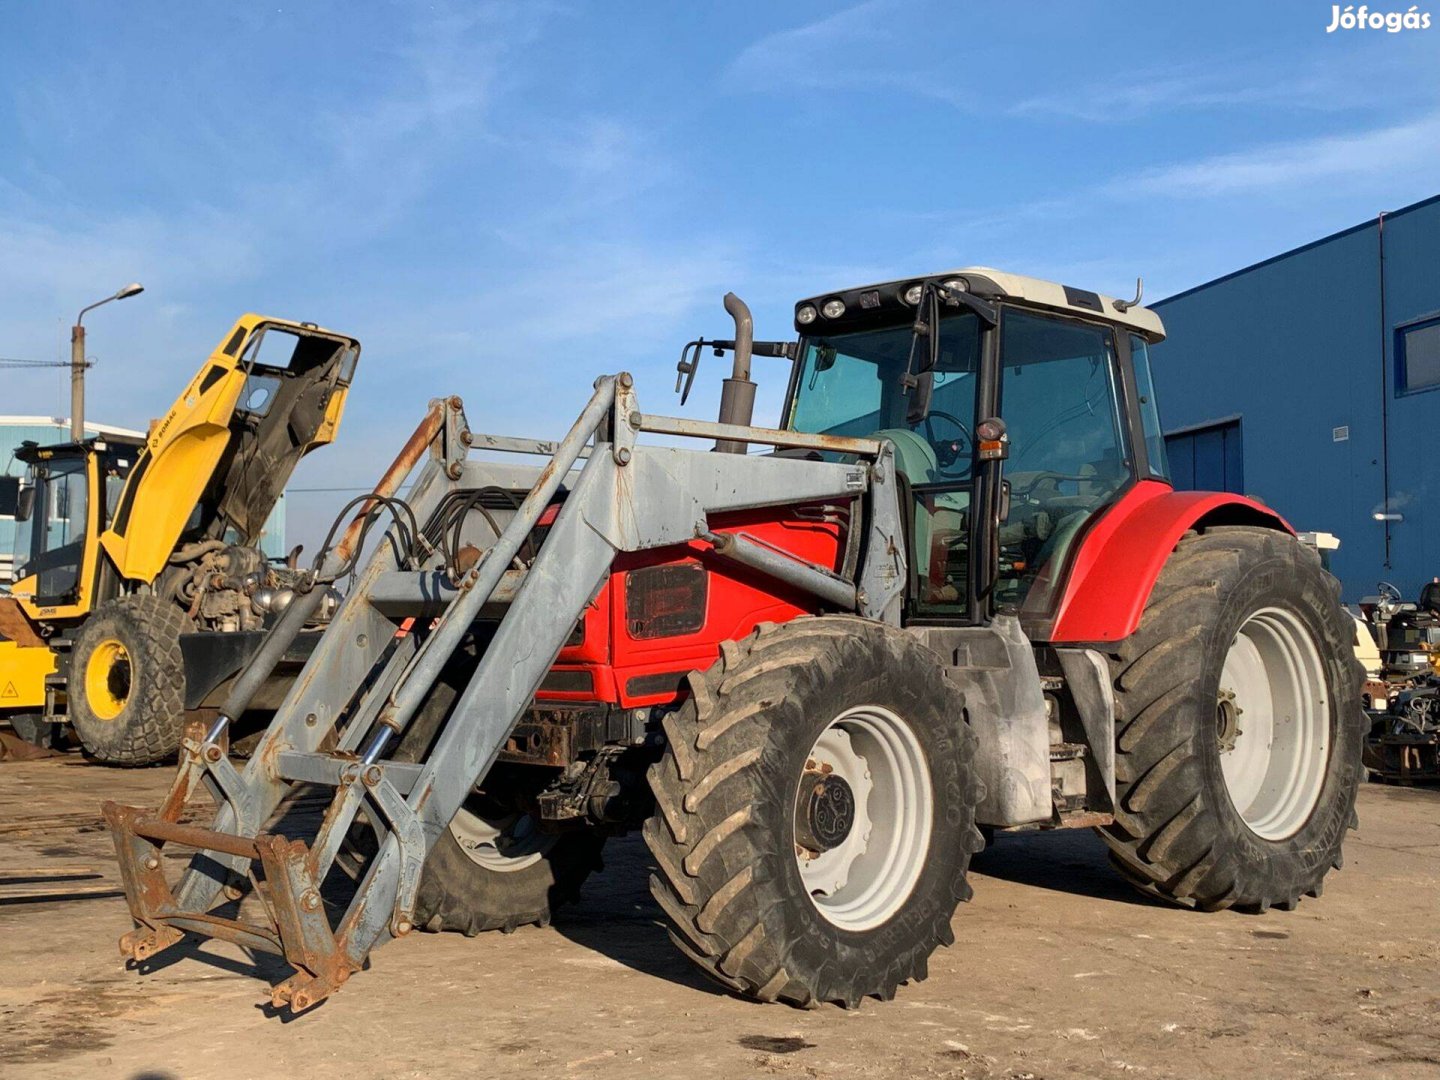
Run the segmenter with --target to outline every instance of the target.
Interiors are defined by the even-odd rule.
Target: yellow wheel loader
[[[15,453],[27,474],[0,486],[0,511],[16,518],[15,580],[9,596],[0,595],[0,719],[34,742],[55,739],[66,724],[93,759],[117,765],[144,765],[174,757],[187,718],[204,719],[263,638],[265,628],[293,598],[294,568],[270,562],[257,547],[261,532],[301,457],[335,438],[360,352],[359,341],[309,324],[246,314],[233,327],[144,441],[108,436],[48,446],[26,443]],[[273,692],[276,704],[289,680],[282,667]],[[297,642],[297,667],[308,643]]]

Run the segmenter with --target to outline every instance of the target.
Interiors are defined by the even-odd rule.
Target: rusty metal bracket
[[[297,973],[272,989],[272,1003],[301,1011],[319,1002],[345,982],[358,967],[346,957],[330,926],[306,843],[275,835],[244,837],[161,819],[143,809],[106,802],[101,809],[112,831],[128,907],[138,927],[119,938],[120,953],[138,963],[181,941],[186,930],[285,957]],[[267,888],[257,891],[271,923],[263,925],[180,908],[164,875],[161,851],[166,842],[261,863]]]

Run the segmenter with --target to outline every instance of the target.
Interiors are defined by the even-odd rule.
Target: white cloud
[[[1247,150],[1151,168],[1115,180],[1106,188],[1110,195],[1142,194],[1175,198],[1226,197],[1248,193],[1285,192],[1318,183],[1343,179],[1384,178],[1435,168],[1440,162],[1440,112],[1416,120],[1352,133],[1267,145]]]
[[[877,16],[894,5],[888,0],[868,0],[807,24],[766,35],[745,48],[730,65],[725,77],[730,83],[754,89],[779,82],[821,88],[847,77],[847,65],[835,63],[834,50],[883,35],[883,27]]]
[[[1076,120],[1099,123],[1124,123],[1159,114],[1191,110],[1246,108],[1335,110],[1352,108],[1358,103],[1356,87],[1345,87],[1343,94],[1333,78],[1317,74],[1288,76],[1282,79],[1248,68],[1216,64],[1203,70],[1181,71],[1174,69],[1127,72],[1123,79],[1077,87],[1023,99],[1008,110],[1012,115],[1039,119]]]

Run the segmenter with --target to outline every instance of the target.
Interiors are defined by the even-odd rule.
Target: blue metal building
[[[1389,580],[1411,600],[1440,571],[1440,370],[1440,196],[1434,196],[1153,304],[1165,322],[1168,340],[1153,351],[1154,374],[1176,487],[1227,490],[1258,496],[1300,529],[1335,533],[1342,543],[1330,562],[1350,603]]]

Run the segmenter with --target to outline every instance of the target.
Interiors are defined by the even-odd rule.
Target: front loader
[[[175,757],[185,719],[213,719],[217,702],[293,595],[294,568],[272,564],[258,547],[263,528],[301,456],[334,440],[359,355],[359,342],[316,326],[250,314],[238,320],[144,441],[110,436],[48,446],[25,444],[15,455],[28,469],[15,497],[17,578],[8,597],[0,597],[0,717],[33,742],[52,740],[68,725],[92,759],[116,765],[146,765]],[[334,605],[334,597],[252,705],[258,712],[277,706],[310,638]]]
[[[472,433],[456,398],[438,401],[334,550],[322,553],[205,736],[187,740],[175,788],[158,811],[106,804],[134,925],[120,949],[138,962],[194,933],[284,956],[295,973],[272,990],[273,1004],[300,1012],[334,993],[381,943],[419,928],[473,931],[547,921],[594,867],[606,835],[642,828],[655,868],[650,885],[678,948],[721,984],[758,1000],[852,1005],[924,976],[931,951],[953,941],[952,919],[984,830],[1097,828],[1126,878],[1150,895],[1193,908],[1260,911],[1318,893],[1352,823],[1363,723],[1347,618],[1317,557],[1264,505],[1228,494],[1175,493],[1168,481],[1146,350],[1163,336],[1159,318],[1139,305],[983,268],[828,293],[795,305],[796,341],[753,342],[748,309],[729,295],[735,338],[690,343],[680,377],[691,381],[706,350],[735,354],[717,424],[646,413],[627,373],[603,377],[567,436],[555,443]],[[223,738],[330,583],[352,569],[366,529],[392,521],[248,763],[232,765]],[[782,427],[752,426],[753,356],[790,363]],[[208,829],[180,822],[181,810],[203,788],[219,808]],[[320,789],[329,803],[317,827],[293,812],[296,794]],[[165,845],[197,849],[178,884],[164,876]],[[546,458],[539,468],[498,462],[497,451]],[[403,501],[399,484],[424,459]]]

